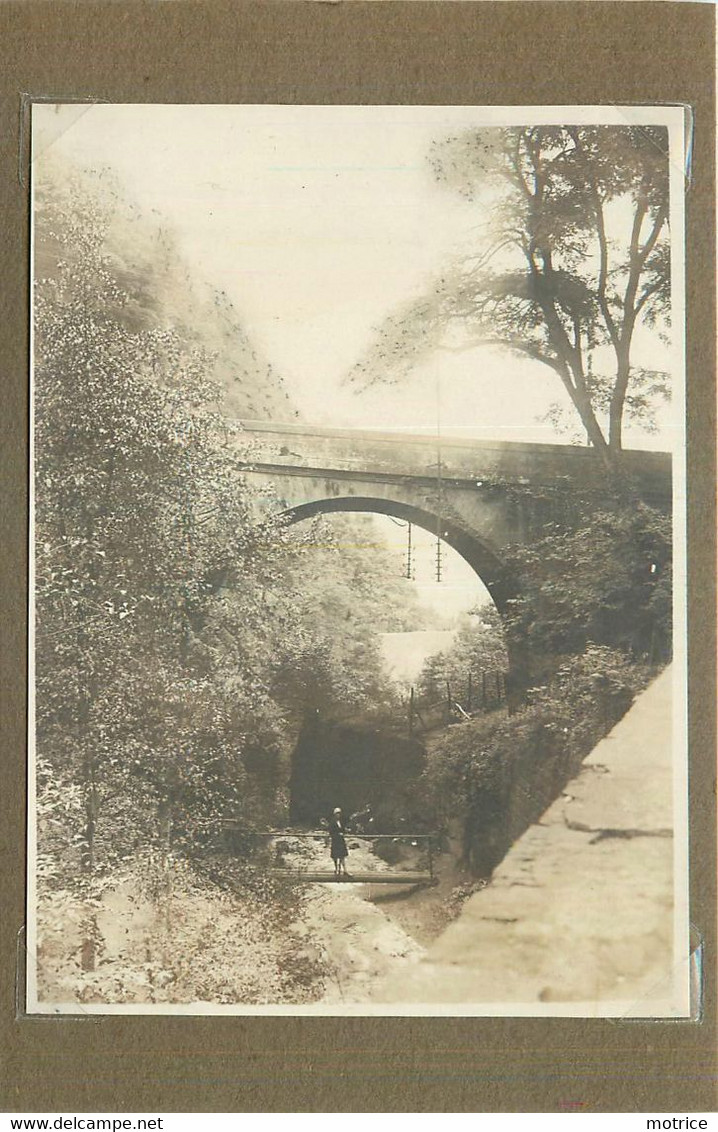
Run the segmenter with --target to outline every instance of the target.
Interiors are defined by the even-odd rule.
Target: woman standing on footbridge
[[[335,876],[348,876],[345,863],[348,851],[344,835],[345,831],[343,823],[341,810],[338,806],[334,810],[329,823],[330,845],[330,852],[334,865]]]

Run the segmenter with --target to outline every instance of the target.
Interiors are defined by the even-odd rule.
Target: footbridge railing
[[[312,831],[275,830],[262,833],[252,833],[251,837],[255,844],[264,842],[268,851],[266,862],[267,872],[275,878],[304,883],[341,883],[393,885],[432,885],[438,882],[435,873],[435,849],[439,842],[438,833],[355,833],[347,831],[345,837],[351,848],[351,842],[378,843],[396,847],[396,854],[390,850],[388,856],[397,856],[393,863],[377,852],[377,866],[350,868],[347,873],[337,876],[332,869],[322,867],[312,854],[300,851],[292,843],[307,841],[328,848],[330,839],[327,832],[321,829]],[[239,827],[232,819],[224,819],[223,827],[228,833]]]

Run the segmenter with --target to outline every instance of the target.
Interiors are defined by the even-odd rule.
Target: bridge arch
[[[493,551],[474,535],[467,532],[452,520],[444,518],[426,509],[398,501],[388,500],[384,498],[356,496],[352,495],[319,499],[292,507],[281,513],[287,523],[292,524],[324,513],[341,512],[371,512],[387,515],[409,521],[433,534],[437,534],[469,564],[489,592],[499,612],[504,615],[506,611],[506,603],[511,595],[506,582],[503,564]]]
[[[409,521],[433,534],[437,534],[469,564],[488,591],[505,625],[505,641],[509,662],[508,685],[515,691],[525,686],[528,661],[525,648],[513,638],[506,623],[509,600],[519,592],[498,556],[475,535],[466,531],[453,520],[442,517],[428,509],[391,499],[353,495],[321,498],[291,507],[282,512],[282,517],[287,524],[294,524],[321,514],[343,512],[378,513]]]

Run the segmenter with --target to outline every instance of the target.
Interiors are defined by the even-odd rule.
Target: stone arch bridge
[[[304,425],[245,421],[238,442],[245,474],[272,487],[265,506],[294,522],[319,514],[338,511],[377,512],[408,520],[440,536],[474,568],[502,615],[518,584],[507,575],[503,562],[508,547],[536,542],[551,524],[570,528],[578,504],[600,509],[610,505],[615,493],[597,453],[592,448],[486,440],[443,438],[399,432],[360,431]],[[670,511],[672,493],[671,456],[667,453],[631,450],[622,453],[622,473],[637,497],[664,512]],[[527,663],[514,652],[510,662],[515,675]]]

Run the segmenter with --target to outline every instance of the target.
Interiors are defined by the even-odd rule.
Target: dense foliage
[[[235,426],[220,412],[214,353],[204,345],[200,329],[170,323],[160,295],[148,306],[146,282],[122,266],[113,243],[125,206],[111,182],[91,190],[79,175],[38,170],[35,188],[36,229],[34,472],[35,480],[35,688],[40,880],[46,889],[69,885],[96,894],[122,863],[155,847],[193,854],[213,840],[223,813],[259,826],[285,813],[288,753],[306,707],[374,706],[387,697],[379,653],[377,609],[385,595],[394,604],[401,593],[374,568],[370,576],[360,546],[348,555],[327,525],[287,527],[258,520],[257,492],[241,475],[232,442]],[[180,289],[181,281],[169,276],[163,286]]]
[[[583,511],[581,501],[574,501],[572,526],[549,528],[542,539],[512,549],[505,566],[518,585],[505,613],[504,635],[526,667],[518,674],[522,694],[508,717],[499,712],[460,723],[432,741],[423,780],[425,803],[441,824],[459,824],[465,858],[475,875],[488,876],[516,839],[546,809],[579,767],[582,759],[622,716],[653,673],[670,658],[672,618],[671,518],[633,499],[617,498],[612,509]],[[479,625],[473,630],[464,630],[448,655],[431,659],[424,677],[430,683],[451,678],[459,688],[466,664],[478,666],[493,643],[498,648],[502,639],[495,627]]]
[[[628,655],[655,663],[665,662],[670,657],[672,621],[672,534],[670,517],[636,500],[617,501],[615,508],[577,513],[575,524],[567,529],[556,528],[532,545],[517,547],[507,559],[507,567],[520,581],[520,592],[510,604],[507,630],[530,649],[535,666],[543,659],[543,672],[550,672],[562,656],[579,654],[591,643],[624,650]]]

